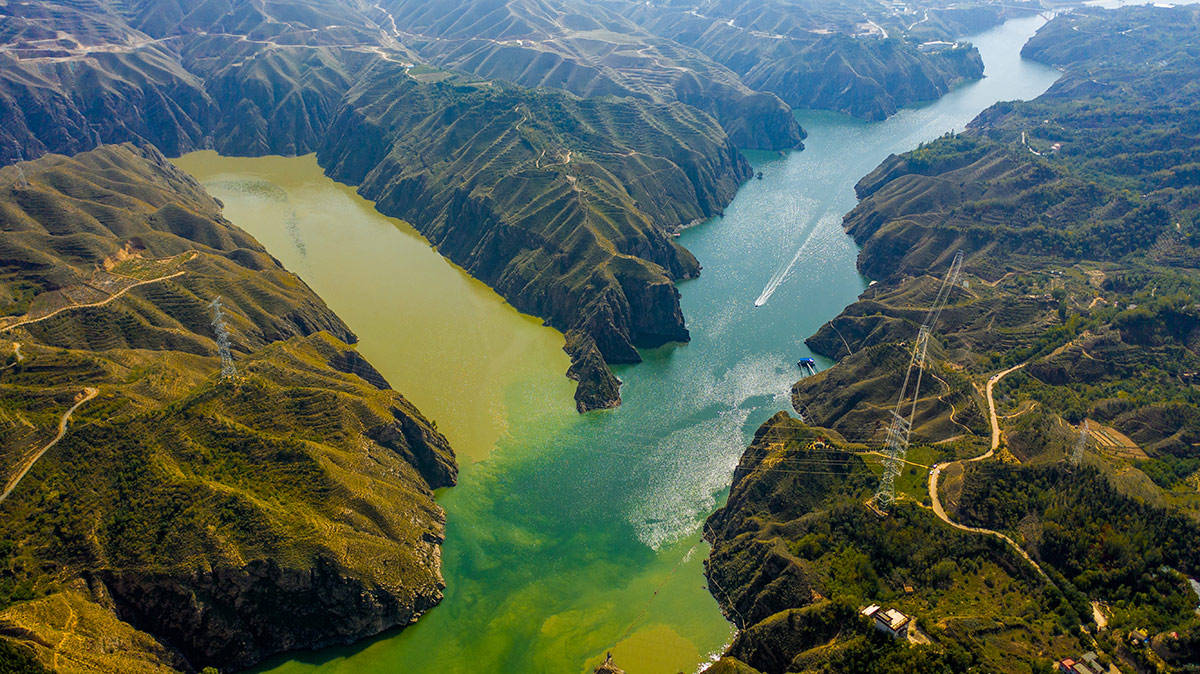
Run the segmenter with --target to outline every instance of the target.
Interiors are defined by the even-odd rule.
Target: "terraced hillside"
[[[219,204],[155,150],[110,145],[69,158],[53,155],[0,170],[0,411],[0,462],[5,482],[0,521],[0,647],[6,660],[70,671],[168,671],[244,667],[278,651],[346,642],[410,623],[441,599],[440,548],[444,518],[430,491],[456,482],[454,455],[438,431],[349,346],[356,337],[302,281],[281,267],[256,241],[221,217]],[[237,375],[222,378],[212,300],[220,297]]]
[[[1008,15],[1021,12],[1022,3],[947,6],[937,2],[922,2],[890,7],[876,2],[824,2],[805,0],[742,1],[641,3],[624,0],[601,0],[618,12],[631,17],[651,32],[694,49],[733,71],[750,89],[775,94],[793,108],[830,109],[877,121],[912,103],[936,99],[958,83],[983,76],[983,65],[977,50],[968,44],[956,44],[955,39],[1002,22]]]
[[[683,102],[715,116],[737,147],[777,150],[798,148],[804,135],[784,100],[746,85],[738,75],[697,50],[655,34],[629,19],[628,7],[608,7],[604,3],[585,0],[554,0],[548,3],[526,0],[447,2],[443,0],[389,0],[383,3],[395,18],[405,40],[427,61],[444,67],[527,86],[560,88],[584,97],[607,96],[632,97],[655,103]]]
[[[389,214],[408,217],[446,254],[495,287],[515,305],[538,314],[568,334],[581,411],[619,403],[619,384],[606,363],[637,361],[635,347],[688,338],[671,281],[696,275],[698,263],[669,237],[679,226],[718,214],[750,171],[723,129],[709,115],[674,98],[583,99],[467,77],[427,65],[409,67],[418,59],[401,40],[408,41],[385,6],[322,0],[192,5],[160,2],[44,3],[0,7],[0,119],[0,159],[8,162],[48,151],[77,152],[101,142],[148,141],[171,155],[206,146],[231,154],[315,152],[333,176],[357,184]],[[788,148],[800,140],[794,118],[782,107],[790,129]]]
[[[952,658],[963,647],[984,670],[1007,671],[1096,649],[1125,670],[1187,671],[1200,643],[1200,619],[1184,577],[1200,574],[1200,462],[1197,391],[1197,230],[1200,226],[1200,179],[1193,169],[1200,148],[1199,9],[1192,7],[1078,11],[1051,21],[1025,47],[1024,54],[1064,69],[1064,76],[1038,100],[993,105],[965,131],[888,160],[858,184],[860,203],[844,224],[862,246],[859,268],[879,281],[807,343],[839,363],[794,385],[793,403],[811,426],[779,418],[759,431],[786,435],[766,457],[762,446],[747,451],[728,508],[714,517],[716,550],[710,564],[717,599],[741,612],[755,596],[765,604],[748,623],[764,643],[730,652],[760,671],[806,671],[842,661],[808,651],[823,643],[780,627],[775,612],[809,605],[791,578],[809,575],[805,540],[827,516],[828,502],[785,507],[772,465],[812,472],[812,435],[854,452],[880,445],[913,339],[954,251],[966,253],[965,276],[935,328],[908,461],[897,483],[901,499],[886,520],[875,520],[861,504],[871,495],[871,481],[817,488],[823,499],[846,499],[848,513],[892,532],[870,551],[853,529],[832,530],[812,549],[817,558],[854,547],[866,553],[856,590],[807,580],[821,596],[903,606],[916,613],[939,658]],[[941,508],[946,520],[974,529],[967,538],[1005,545],[980,529],[1005,534],[1045,572],[1049,604],[1027,612],[1032,591],[1011,588],[966,612],[983,633],[946,631],[945,614],[975,583],[959,577],[933,602],[923,598],[943,580],[917,572],[893,552],[904,540],[949,531],[920,506]],[[949,571],[976,568],[968,553],[946,547]],[[1136,629],[1148,631],[1151,648],[1131,648],[1123,636]],[[993,638],[994,629],[1033,646],[1014,652]],[[761,659],[765,648],[795,655],[787,664]],[[993,425],[998,433],[997,452],[987,452]],[[816,565],[817,573],[833,574],[833,561]],[[920,647],[894,657],[923,658]]]

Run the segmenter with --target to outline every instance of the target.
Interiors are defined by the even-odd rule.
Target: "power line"
[[[873,500],[874,506],[885,513],[895,500],[895,480],[902,472],[909,443],[917,404],[920,398],[920,387],[926,361],[928,343],[931,332],[953,289],[958,283],[964,256],[959,250],[955,255],[924,322],[920,327],[913,346],[909,364],[888,426],[886,444],[887,448],[883,474]]]
[[[1089,427],[1089,422],[1085,419],[1082,426],[1080,436],[1074,448],[1070,461],[1072,465],[1079,465],[1090,434]]]
[[[225,381],[235,378],[237,373],[232,357],[228,327],[225,321],[219,295],[209,304],[213,314],[212,324],[217,338],[218,353],[221,360],[221,367],[220,380]]]

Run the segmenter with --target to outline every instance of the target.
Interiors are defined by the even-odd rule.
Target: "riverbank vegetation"
[[[0,509],[0,649],[30,666],[57,670],[67,661],[85,671],[194,671],[209,665],[239,669],[280,651],[344,642],[410,623],[441,599],[440,545],[445,519],[431,491],[455,483],[458,469],[446,440],[350,346],[355,335],[303,282],[280,266],[254,239],[222,218],[219,203],[154,149],[107,145],[71,158],[52,155],[16,167],[0,168],[0,226],[5,244],[0,290],[11,281],[38,289],[30,301],[0,291],[0,307],[12,302],[28,307],[0,326],[0,347],[22,356],[0,371],[0,428],[5,492]],[[235,374],[223,376],[212,301],[220,297]],[[43,452],[84,388],[99,392],[76,409],[61,440]]]
[[[1198,345],[1200,188],[1192,169],[1200,149],[1199,11],[1194,7],[1132,7],[1114,11],[1084,9],[1054,19],[1029,41],[1022,54],[1064,69],[1064,77],[1034,101],[999,103],[983,113],[962,134],[951,134],[903,155],[890,157],[856,186],[861,202],[845,219],[846,230],[861,244],[860,270],[879,281],[808,341],[810,347],[839,361],[833,368],[795,384],[792,400],[808,421],[865,446],[879,445],[911,342],[954,251],[965,252],[964,278],[936,324],[913,433],[917,448],[953,441],[983,454],[990,430],[984,384],[995,373],[1020,365],[994,388],[1001,445],[991,460],[949,465],[940,478],[940,501],[954,522],[1003,532],[1046,571],[1046,582],[1011,589],[1026,599],[1051,593],[1037,614],[1022,614],[1000,597],[976,596],[976,611],[993,610],[1014,620],[1012,637],[928,633],[937,652],[949,658],[964,648],[985,671],[1044,671],[1050,661],[1092,649],[1132,670],[1188,671],[1200,622],[1186,577],[1200,575],[1200,517]],[[715,521],[754,521],[756,525],[717,533],[709,572],[734,595],[788,580],[807,565],[799,551],[833,552],[861,540],[864,531],[893,527],[886,544],[917,535],[935,542],[941,564],[963,568],[974,553],[939,540],[951,531],[919,507],[923,484],[911,484],[884,521],[862,506],[872,492],[849,484],[792,485],[825,493],[829,503],[788,509],[753,446],[744,459],[747,474]],[[905,604],[905,585],[922,597],[938,585],[933,575],[839,584],[832,569],[856,568],[849,559],[817,565],[814,593],[861,603]],[[809,523],[827,520],[838,497],[861,521],[810,547]],[[791,556],[755,559],[734,570],[723,563],[774,538]],[[866,568],[910,568],[914,558],[894,556],[881,545],[864,550]],[[833,666],[831,655],[815,662],[770,663],[759,671],[810,671]],[[810,605],[814,598],[775,592],[770,608],[779,611]],[[937,620],[954,600],[942,595],[913,610]],[[1007,643],[1027,644],[998,661],[987,661]],[[967,592],[974,580],[954,576],[950,593]],[[809,460],[802,450],[780,454],[778,463]],[[982,545],[992,536],[956,531]],[[928,671],[962,671],[945,661]],[[942,450],[929,463],[955,458]],[[1131,646],[1132,631],[1148,635]],[[1002,544],[993,554],[1014,557]]]
[[[490,285],[521,311],[534,313],[565,333],[580,412],[619,405],[619,382],[608,365],[640,361],[638,349],[689,339],[673,283],[697,275],[700,264],[673,239],[682,227],[719,215],[751,172],[736,148],[799,149],[804,135],[789,107],[805,105],[882,118],[906,103],[935,98],[960,81],[982,75],[978,52],[965,43],[922,49],[923,41],[993,24],[1022,7],[956,6],[925,0],[899,8],[856,2],[853,7],[776,3],[757,13],[749,6],[711,7],[712,17],[672,5],[662,10],[620,0],[468,2],[426,3],[306,0],[236,7],[228,17],[180,5],[122,1],[110,3],[43,2],[0,15],[0,117],[0,163],[121,142],[151,143],[170,156],[202,148],[237,155],[316,153],[329,175],[357,185],[388,214],[406,218],[447,256]],[[693,19],[709,27],[713,41],[693,39]],[[734,45],[752,48],[740,57],[729,52]]]

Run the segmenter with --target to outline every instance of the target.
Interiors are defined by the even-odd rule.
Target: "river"
[[[802,153],[749,153],[762,178],[745,183],[723,216],[686,230],[680,239],[705,265],[701,277],[679,286],[693,342],[643,352],[645,363],[619,368],[624,404],[616,410],[576,415],[559,334],[516,312],[492,292],[440,258],[408,225],[381,216],[351,190],[322,177],[312,157],[238,159],[197,152],[178,161],[226,204],[226,216],[261,240],[285,265],[306,280],[361,337],[360,351],[449,436],[461,456],[460,484],[437,497],[449,515],[443,567],[448,586],[444,602],[411,627],[357,645],[280,657],[261,668],[274,673],[447,672],[581,673],[611,649],[618,663],[633,674],[692,672],[723,648],[733,634],[703,581],[701,523],[722,499],[737,460],[757,426],[788,404],[788,388],[799,375],[795,362],[810,355],[802,340],[855,299],[867,283],[855,270],[856,245],[841,231],[841,216],[856,204],[852,185],[887,156],[959,128],[994,101],[1037,96],[1054,81],[1058,72],[1020,59],[1019,48],[1043,21],[1037,17],[1014,20],[971,39],[985,57],[986,77],[925,106],[905,110],[883,122],[869,124],[831,113],[797,113],[810,136]]]

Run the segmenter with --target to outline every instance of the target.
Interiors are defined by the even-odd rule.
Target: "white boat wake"
[[[822,230],[829,219],[836,217],[831,214],[827,214],[820,218],[816,225],[811,229],[791,260],[772,276],[754,303],[754,307],[760,307],[764,305],[783,282],[789,278],[794,268],[805,252],[817,233]]]

